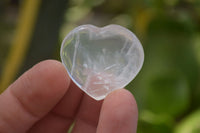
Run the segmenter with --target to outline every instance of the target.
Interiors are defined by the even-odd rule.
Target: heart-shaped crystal
[[[86,93],[93,98],[97,100],[104,99],[106,95],[115,90],[125,87],[137,74],[140,70],[143,64],[144,58],[144,54],[142,46],[140,42],[137,38],[132,32],[125,28],[121,26],[117,25],[110,25],[100,28],[96,27],[92,25],[83,25],[76,28],[69,33],[62,42],[61,51],[60,53],[62,62],[66,68],[70,77],[75,83],[79,87]]]

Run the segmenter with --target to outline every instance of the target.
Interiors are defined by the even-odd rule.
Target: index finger
[[[25,73],[10,86],[5,92],[0,95],[0,132],[9,133],[11,132],[20,133],[26,132],[33,124],[49,112],[58,102],[63,96],[67,90],[70,83],[70,80],[65,69],[61,63],[57,61],[47,60],[49,61],[44,61],[36,65]]]

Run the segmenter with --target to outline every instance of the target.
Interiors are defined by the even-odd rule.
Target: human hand
[[[113,92],[106,97],[104,101],[95,101],[80,90],[70,79],[64,67],[59,61],[47,60],[36,65],[26,72],[11,85],[0,96],[0,133],[66,133],[69,129],[72,123],[75,122],[72,132],[77,133],[136,133],[138,112],[136,103],[131,93],[124,89],[120,89]]]

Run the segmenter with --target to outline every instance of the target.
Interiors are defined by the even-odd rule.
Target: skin
[[[137,104],[132,94],[128,90],[120,89],[112,92],[103,100],[99,101],[95,101],[80,90],[70,79],[64,67],[60,62],[52,60],[47,60],[37,64],[27,71],[12,84],[0,95],[0,133],[45,133],[43,132],[52,133],[66,133],[73,122],[75,123],[71,133],[136,133],[138,114]]]

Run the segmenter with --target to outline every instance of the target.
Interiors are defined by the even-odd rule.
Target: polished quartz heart
[[[61,54],[61,59],[68,72],[69,75],[76,85],[86,93],[93,98],[97,100],[104,99],[106,95],[115,90],[125,87],[129,82],[133,80],[140,70],[143,64],[144,58],[144,54],[142,46],[140,42],[137,38],[132,32],[125,28],[121,26],[117,25],[110,25],[100,28],[96,27],[92,25],[83,25],[76,28],[69,33],[65,38],[62,43],[60,54]]]

